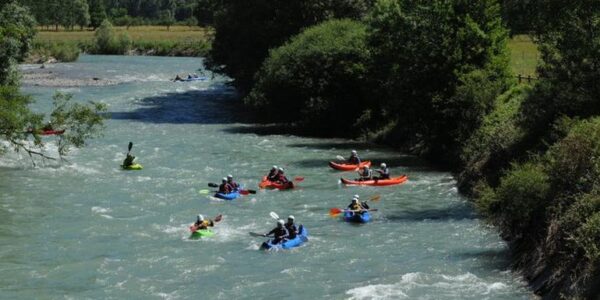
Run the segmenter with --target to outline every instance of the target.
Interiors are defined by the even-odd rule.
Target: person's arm
[[[263,235],[266,237],[272,235],[275,231],[277,229],[274,229],[269,232]]]

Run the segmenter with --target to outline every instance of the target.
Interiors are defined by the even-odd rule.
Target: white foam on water
[[[91,212],[99,214],[112,212],[113,211],[109,208],[105,208],[97,206],[95,206],[91,208]]]
[[[369,285],[364,287],[360,287],[352,289],[345,293],[351,297],[349,299],[355,300],[372,299],[407,299],[410,297],[401,290],[397,288],[396,285],[385,285],[381,284],[379,285]]]

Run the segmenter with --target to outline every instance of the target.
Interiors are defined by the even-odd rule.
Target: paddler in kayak
[[[270,181],[276,181],[278,173],[278,167],[275,165],[274,165],[267,175],[267,179]]]
[[[224,178],[223,177],[222,182],[219,186],[219,188],[218,192],[224,194],[228,194],[232,192],[233,190],[233,188],[228,184],[227,179],[228,178]]]
[[[284,169],[280,167],[279,169],[278,167],[278,172],[275,180],[277,183],[286,184],[289,182],[289,179],[285,176],[284,171]]]
[[[378,172],[380,175],[375,179],[390,179],[390,171],[386,164],[387,163],[381,163],[380,168],[381,169],[375,171]]]
[[[240,188],[239,184],[233,181],[233,177],[230,173],[228,176],[227,174],[227,182],[233,191],[235,191],[239,189]]]
[[[214,221],[210,219],[205,219],[203,215],[199,214],[197,217],[197,221],[190,227],[191,231],[194,232],[198,230],[201,230],[208,229],[208,227],[214,227],[214,223],[220,221],[222,217],[222,215],[218,215],[215,219]]]
[[[296,237],[298,233],[298,229],[294,223],[295,218],[293,215],[289,215],[287,221],[285,224],[285,227],[288,231],[289,237],[287,238],[292,239],[296,238]]]
[[[42,129],[44,131],[54,131],[53,126],[51,121],[48,121],[48,123],[46,123]]]
[[[360,177],[359,177],[358,181],[361,181],[372,180],[372,172],[368,166],[364,166],[358,173]]]
[[[349,164],[355,164],[357,165],[361,163],[361,161],[358,155],[356,150],[352,150],[351,152],[351,156],[347,160]]]
[[[136,157],[130,154],[130,152],[129,151],[126,155],[126,157],[123,162],[123,167],[129,167],[134,164],[133,163]]]
[[[368,209],[369,209],[369,207],[365,202],[361,203],[360,203],[358,198],[354,197],[351,203],[347,208],[354,213],[362,213]]]
[[[284,221],[280,219],[277,223],[277,227],[262,236],[266,237],[272,235],[273,235],[272,244],[278,244],[285,241],[289,236],[289,232],[288,231],[285,227],[284,225]]]
[[[183,81],[184,79],[182,77],[181,78],[179,74],[177,74],[174,80],[175,81]]]

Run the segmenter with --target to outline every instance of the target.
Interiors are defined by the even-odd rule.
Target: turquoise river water
[[[145,57],[82,56],[78,62],[51,66],[52,71],[67,77],[97,77],[120,81],[119,85],[58,89],[74,94],[77,101],[99,100],[110,106],[104,136],[91,141],[86,148],[73,151],[65,163],[41,162],[35,168],[24,154],[9,154],[0,158],[0,299],[408,299],[532,299],[532,294],[520,276],[510,271],[506,245],[494,229],[485,225],[457,192],[455,180],[449,173],[439,171],[420,160],[385,148],[338,139],[319,139],[265,134],[252,125],[240,121],[243,115],[234,103],[235,93],[219,75],[206,82],[174,83],[169,81],[175,74],[193,72],[202,66],[201,59]],[[338,155],[347,156],[352,149],[357,149],[363,158],[390,164],[394,174],[407,174],[410,180],[403,185],[388,187],[343,187],[338,182],[341,176],[352,178],[355,174],[335,172],[326,165]],[[230,173],[248,188],[256,189],[261,176],[274,164],[285,167],[290,177],[302,176],[306,179],[293,191],[263,191],[232,201],[223,201],[198,192]],[[291,214],[310,231],[309,243],[290,251],[264,252],[258,248],[265,239],[250,236],[248,232],[268,232],[276,223],[269,215],[270,210],[284,216]],[[331,207],[346,207],[355,193],[365,200],[379,193],[381,200],[370,204],[377,209],[370,224],[355,226],[327,215]],[[217,224],[215,237],[190,241],[188,227],[199,213],[212,217],[223,213],[223,221]],[[51,97],[56,88],[25,86],[24,91],[35,98],[34,110],[47,111],[51,106]],[[135,144],[132,152],[145,167],[143,171],[123,171],[119,168],[130,140]],[[55,154],[56,148],[49,146],[46,153]]]

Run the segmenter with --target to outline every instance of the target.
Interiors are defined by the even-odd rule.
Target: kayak
[[[200,81],[204,81],[208,80],[208,77],[204,76],[199,76],[201,77],[189,78],[178,80],[175,81],[177,82],[183,82]]]
[[[239,190],[238,192],[237,190],[227,194],[217,192],[214,196],[214,197],[226,200],[233,200],[239,197],[240,195]]]
[[[120,166],[125,170],[142,170],[143,168],[143,166],[142,165],[138,163],[135,163],[131,165],[126,167],[122,165]]]
[[[353,211],[346,210],[344,213],[343,217],[346,222],[361,223],[365,223],[369,222],[371,218],[369,212],[365,211],[361,213],[354,213]]]
[[[61,135],[66,131],[64,130],[42,130],[40,134],[41,135]]]
[[[372,180],[358,181],[341,178],[342,183],[346,185],[353,185],[376,186],[384,186],[395,185],[400,184],[405,182],[409,179],[406,175],[402,175],[402,176],[390,178],[390,179],[379,179]]]
[[[202,230],[198,230],[191,233],[190,238],[191,239],[198,239],[204,237],[211,237],[215,235],[215,233],[207,229],[200,229]]]
[[[258,186],[263,189],[277,189],[281,190],[292,189],[294,188],[294,185],[292,181],[287,182],[289,183],[284,184],[268,180],[266,175],[264,176]]]
[[[329,166],[334,169],[342,171],[354,171],[361,168],[366,166],[369,167],[371,166],[371,161],[364,161],[359,164],[349,164],[343,163],[329,162]]]
[[[303,225],[299,225],[299,232],[297,236],[293,239],[288,240],[282,243],[276,244],[272,244],[272,239],[269,240],[261,245],[261,250],[272,250],[289,249],[297,247],[308,241],[308,232]]]

